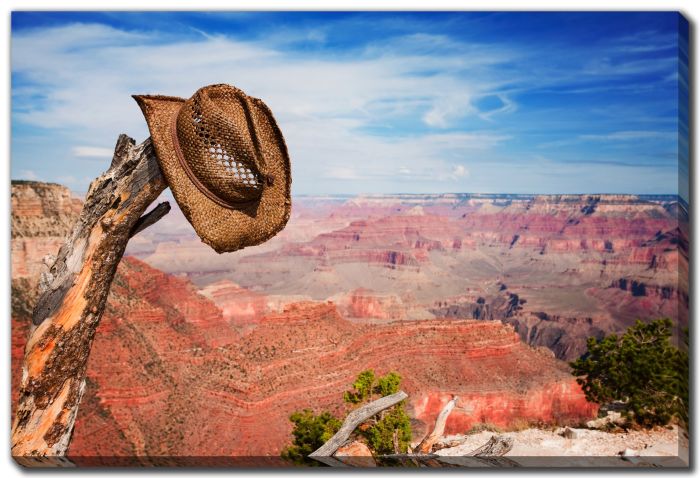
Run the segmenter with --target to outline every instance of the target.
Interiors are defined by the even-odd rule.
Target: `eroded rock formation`
[[[522,343],[513,329],[500,323],[459,320],[427,320],[372,324],[345,320],[333,302],[296,302],[275,313],[266,313],[266,298],[229,282],[219,282],[202,293],[188,281],[162,272],[128,256],[120,264],[89,360],[87,390],[79,414],[69,454],[79,464],[113,463],[117,456],[137,457],[138,463],[152,463],[152,456],[277,456],[290,437],[289,413],[302,408],[328,409],[340,414],[346,411],[341,395],[360,371],[372,367],[379,373],[395,370],[402,374],[411,399],[408,406],[418,428],[433,421],[443,398],[455,393],[466,398],[448,425],[448,431],[464,431],[474,423],[486,421],[507,427],[517,421],[578,421],[591,416],[596,409],[584,400],[565,364]],[[40,200],[21,221],[13,248],[46,239],[40,254],[19,256],[15,279],[28,279],[35,285],[42,255],[60,242],[67,228],[34,228],[31,213],[44,225]],[[32,298],[28,296],[24,307],[13,308],[13,381],[16,385]],[[371,295],[359,288],[347,305],[365,314],[395,314],[397,303],[387,300],[379,309]],[[53,213],[69,223],[79,204],[71,199]],[[242,317],[251,319],[255,326],[244,335],[239,334]],[[228,300],[232,307],[223,311],[207,298]],[[54,187],[46,197],[67,194],[65,189]],[[16,216],[27,210],[26,206],[12,211]]]
[[[683,211],[669,203],[628,197],[521,197],[485,198],[448,196],[320,201],[320,209],[302,206],[289,230],[260,249],[208,263],[206,253],[179,228],[159,243],[157,225],[136,243],[139,256],[150,261],[158,250],[167,250],[178,278],[132,257],[121,262],[88,364],[88,384],[69,455],[90,465],[100,461],[88,457],[137,456],[145,464],[154,456],[275,456],[290,439],[289,413],[305,407],[344,413],[342,394],[360,370],[373,367],[379,374],[396,369],[403,377],[416,432],[421,433],[453,394],[462,398],[447,424],[447,433],[463,433],[479,422],[506,428],[529,423],[579,423],[595,413],[559,357],[577,357],[587,337],[623,328],[636,318],[648,319],[668,313],[681,324],[687,319],[687,232],[678,219]],[[42,256],[56,250],[80,206],[65,188],[26,183],[13,185],[13,385],[16,381]]]
[[[570,361],[585,351],[586,338],[623,330],[635,321],[669,317],[682,327],[688,323],[688,206],[674,196],[586,195],[531,196],[525,195],[443,195],[373,196],[348,199],[304,198],[299,201],[302,212],[292,217],[284,237],[260,251],[226,259],[228,272],[218,263],[208,266],[206,259],[198,272],[169,263],[157,252],[139,257],[171,272],[186,274],[201,287],[224,278],[268,297],[268,302],[289,303],[286,298],[303,296],[317,300],[334,299],[344,317],[372,321],[417,320],[434,317],[500,320],[513,325],[523,340],[532,345],[548,347],[559,357]],[[191,241],[181,242],[185,256],[193,250]],[[178,251],[178,243],[167,242],[169,256]],[[166,246],[153,235],[157,247]]]

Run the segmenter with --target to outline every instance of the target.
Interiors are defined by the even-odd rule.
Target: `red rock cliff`
[[[510,326],[496,322],[444,319],[358,325],[342,318],[333,303],[308,302],[291,304],[283,312],[257,316],[258,325],[245,336],[240,336],[226,317],[187,280],[168,275],[134,258],[126,258],[120,265],[114,281],[105,314],[98,329],[88,365],[88,384],[68,454],[80,463],[97,464],[95,457],[135,456],[147,464],[149,456],[277,456],[290,437],[289,413],[303,408],[328,409],[340,414],[346,411],[341,396],[359,372],[370,367],[381,373],[396,369],[404,378],[404,387],[409,394],[409,410],[419,425],[432,423],[442,403],[455,393],[463,400],[448,421],[448,432],[464,432],[475,422],[490,422],[506,428],[524,421],[563,422],[585,420],[595,412],[569,374],[566,364],[523,344]],[[18,199],[15,242],[44,236],[58,243],[67,228],[43,228],[42,201],[26,190],[29,206]],[[13,382],[16,386],[30,300],[13,311]],[[21,269],[35,281],[41,258],[28,253]],[[415,240],[416,233],[403,231],[413,250],[424,250],[429,242]],[[65,195],[64,208],[50,214],[76,213],[76,202]],[[48,224],[60,224],[55,217]]]

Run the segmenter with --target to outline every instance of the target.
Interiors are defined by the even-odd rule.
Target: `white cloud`
[[[73,155],[77,157],[100,158],[111,158],[113,155],[113,151],[108,148],[85,146],[77,146],[72,149]]]
[[[620,143],[630,141],[640,141],[652,139],[674,139],[678,137],[677,133],[670,131],[655,131],[634,130],[630,131],[617,131],[601,134],[590,134],[578,135],[568,138],[542,143],[538,147],[543,149],[558,148],[579,144],[586,142],[601,143]]]
[[[463,51],[439,55],[427,48],[436,38],[415,37],[400,39],[384,53],[378,49],[351,59],[318,58],[290,53],[259,43],[241,41],[212,35],[169,43],[154,33],[131,33],[100,25],[75,24],[58,28],[21,31],[12,37],[12,69],[29,83],[14,92],[16,102],[24,107],[13,112],[13,118],[33,126],[60,129],[70,143],[79,145],[87,137],[95,144],[112,144],[122,131],[141,140],[147,133],[145,122],[130,94],[155,93],[187,97],[203,85],[222,82],[234,84],[250,94],[264,99],[274,112],[287,141],[292,161],[295,192],[313,192],[319,179],[338,180],[372,179],[392,182],[401,168],[413,173],[401,175],[439,180],[435,171],[449,171],[456,160],[466,159],[475,151],[486,151],[509,138],[493,131],[440,132],[465,117],[478,117],[479,111],[471,105],[474,97],[493,93],[500,83],[484,73],[489,65],[504,59],[491,49],[474,49],[470,56]],[[375,125],[390,126],[398,120],[420,122],[438,131],[427,135],[425,131],[405,136],[383,136],[367,132]],[[111,157],[112,151],[106,148],[80,145],[71,149],[74,157]],[[37,105],[28,99],[38,87],[47,100]],[[312,33],[310,41],[323,41],[323,32]],[[467,77],[462,73],[466,67],[475,72]],[[408,42],[414,49],[400,48]]]
[[[500,75],[490,67],[521,53],[513,49],[455,44],[447,37],[419,35],[400,38],[349,57],[302,55],[277,46],[290,38],[264,39],[262,43],[209,35],[177,41],[155,33],[131,33],[100,25],[77,24],[59,28],[20,31],[12,36],[12,69],[31,83],[13,89],[14,104],[23,106],[14,111],[12,119],[58,131],[63,137],[67,157],[73,145],[111,145],[122,131],[141,141],[148,133],[141,113],[129,95],[136,93],[155,93],[188,96],[201,85],[217,82],[232,83],[265,100],[274,112],[287,141],[292,159],[294,193],[351,192],[344,187],[382,192],[384,186],[399,182],[403,191],[417,191],[421,187],[439,190],[457,178],[479,177],[479,188],[486,188],[484,169],[492,173],[497,188],[513,189],[523,179],[511,171],[492,167],[500,145],[511,138],[500,129],[501,116],[517,110],[517,93],[534,84],[537,88],[581,78],[581,71],[542,68],[541,56],[533,55],[532,72],[524,68],[512,69],[512,75]],[[477,106],[479,97],[498,95],[504,106],[483,112]],[[56,180],[49,167],[27,160],[18,166],[39,170],[48,180]],[[377,127],[396,133],[410,120],[416,123],[411,135],[382,136]],[[328,33],[321,31],[293,41],[323,41]],[[454,131],[465,119],[470,120],[470,130]],[[463,176],[454,165],[469,164]],[[89,163],[68,158],[80,167]],[[516,179],[507,184],[504,174]]]
[[[345,167],[332,167],[325,171],[324,177],[329,179],[352,180],[360,179],[360,177],[357,173],[353,168]]]
[[[677,137],[677,133],[660,131],[618,131],[605,134],[598,134],[580,135],[579,138],[583,140],[604,141],[630,141],[654,138],[673,138]]]
[[[499,94],[495,97],[498,97],[502,104],[500,107],[490,110],[486,111],[479,111],[479,116],[483,119],[491,120],[493,116],[495,116],[504,113],[511,113],[517,110],[517,104],[513,101],[505,94]]]
[[[422,117],[425,124],[429,126],[443,128],[449,127],[453,120],[477,112],[477,111],[471,104],[472,96],[466,92],[461,92],[448,95],[438,99],[433,103],[432,108]]]
[[[469,172],[463,165],[455,165],[452,171],[452,176],[455,180],[456,179],[462,178],[468,176]]]

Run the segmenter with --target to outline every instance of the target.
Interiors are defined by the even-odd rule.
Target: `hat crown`
[[[203,188],[224,203],[233,205],[258,200],[265,185],[263,179],[261,159],[254,123],[251,117],[247,96],[237,89],[228,85],[212,85],[200,89],[188,100],[184,103],[177,116],[175,133],[186,165]]]

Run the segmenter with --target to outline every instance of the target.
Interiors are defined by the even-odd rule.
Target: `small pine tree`
[[[282,451],[282,458],[294,464],[318,466],[319,462],[308,459],[308,455],[328,441],[339,429],[342,423],[326,411],[316,416],[309,408],[290,415],[290,421],[294,424],[293,435],[293,443]],[[396,443],[400,452],[406,452],[412,437],[410,420],[405,410],[404,401],[382,412],[358,428],[357,435],[364,438],[372,451],[377,454],[387,454],[394,453]],[[402,377],[394,371],[382,376],[376,376],[373,370],[369,369],[360,373],[352,385],[352,390],[344,392],[344,401],[349,404],[358,405],[366,403],[377,398],[387,396],[398,392]]]
[[[364,432],[368,442],[369,447],[377,454],[390,454],[395,453],[394,444],[394,437],[396,434],[396,442],[399,452],[406,452],[411,440],[412,436],[410,420],[405,411],[403,402],[393,407],[378,421]]]
[[[316,415],[309,409],[304,409],[303,411],[293,413],[290,417],[290,421],[295,425],[292,433],[294,437],[293,444],[284,449],[281,455],[283,459],[298,465],[320,466],[319,462],[314,460],[308,459],[308,455],[321,446],[333,436],[339,429],[341,425],[340,421],[327,412]]]
[[[371,396],[376,379],[375,375],[373,370],[369,369],[360,373],[353,384],[353,390],[344,392],[344,402],[354,404],[361,403],[367,400],[367,398]]]
[[[377,384],[374,389],[374,392],[382,397],[390,395],[398,392],[401,381],[401,377],[398,373],[394,372],[390,372],[383,377],[379,377],[377,380]]]
[[[588,338],[588,353],[570,364],[588,400],[600,404],[620,401],[625,404],[626,410],[638,424],[648,427],[667,424],[675,417],[686,425],[688,418],[688,377],[689,366],[687,347],[683,350],[671,344],[672,322],[667,318],[646,323],[638,321],[621,336],[611,334],[598,341],[594,338]],[[685,340],[687,346],[687,332]]]
[[[380,413],[378,418],[371,421],[371,425],[361,430],[360,435],[364,436],[373,452],[379,454],[390,454],[395,452],[394,436],[396,435],[396,442],[399,452],[406,452],[412,436],[410,420],[405,410],[403,401],[402,402]],[[344,398],[347,403],[362,404],[374,399],[398,393],[402,377],[396,372],[390,372],[384,376],[376,376],[373,370],[369,369],[360,373],[353,385],[353,390],[345,393]]]

